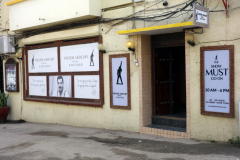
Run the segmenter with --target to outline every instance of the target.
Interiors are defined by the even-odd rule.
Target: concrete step
[[[155,125],[167,126],[172,127],[185,128],[186,130],[186,119],[182,118],[167,117],[153,116],[152,117],[152,124]]]
[[[180,132],[186,132],[186,128],[171,127],[170,126],[156,125],[153,124],[145,126],[146,127],[158,129],[167,130],[175,131]]]

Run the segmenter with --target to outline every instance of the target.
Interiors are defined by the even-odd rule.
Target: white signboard
[[[29,76],[29,95],[36,96],[47,96],[47,89],[46,76]]]
[[[32,50],[28,50],[28,67],[29,73],[37,73],[54,72],[58,72],[58,58],[57,47],[54,47],[52,48],[36,49]]]
[[[216,112],[226,113],[230,113],[230,97],[229,93],[230,89],[229,83],[230,85],[229,73],[230,69],[229,68],[229,50],[216,50],[212,51],[205,51],[204,54],[204,63],[205,91],[205,111]]]
[[[100,80],[99,75],[75,75],[74,78],[74,98],[92,99],[100,99]]]
[[[118,58],[112,58],[112,91],[113,105],[120,106],[128,106],[128,92],[127,75],[127,58],[125,57],[122,57]]]
[[[204,7],[196,4],[197,3],[194,3],[193,8],[193,16],[194,26],[202,27],[207,28],[209,28],[209,8]]]
[[[70,72],[89,71],[99,71],[99,51],[97,47],[98,45],[98,43],[89,43],[87,44],[83,44],[67,46],[60,47],[61,59],[61,72]]]
[[[207,24],[208,24],[208,13],[207,12],[196,9],[196,22]]]

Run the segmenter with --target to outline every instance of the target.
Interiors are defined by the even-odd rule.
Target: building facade
[[[76,126],[128,131],[161,136],[171,138],[193,138],[203,140],[227,141],[228,139],[239,135],[239,112],[238,101],[240,93],[238,83],[240,71],[237,65],[240,58],[237,53],[240,49],[238,44],[240,35],[238,17],[240,13],[240,4],[238,0],[224,1],[195,0],[141,1],[124,0],[120,1],[98,0],[71,0],[67,2],[62,0],[50,0],[21,1],[3,0],[1,5],[2,11],[2,35],[13,35],[16,40],[16,52],[3,55],[3,70],[5,70],[5,63],[12,58],[19,64],[18,92],[7,92],[7,77],[5,73],[4,83],[5,91],[9,94],[9,105],[11,109],[8,119],[15,120],[23,119],[28,122],[47,123],[53,123]],[[202,12],[209,14],[207,26],[201,27],[195,24],[196,18],[207,19]],[[126,43],[131,41],[134,47],[126,47]],[[17,59],[15,53],[20,53],[22,59]],[[201,6],[194,12],[194,5]],[[209,9],[209,13],[204,11],[204,7]],[[226,94],[219,91],[225,90]],[[209,80],[207,76],[211,76]]]

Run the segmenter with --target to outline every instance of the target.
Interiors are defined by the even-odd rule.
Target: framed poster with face
[[[71,76],[69,75],[65,76],[60,75],[56,76],[49,76],[49,96],[52,97],[63,97],[68,98],[72,97],[72,91],[71,80]]]
[[[10,60],[9,58],[5,64],[5,86],[6,91],[11,92],[18,92],[19,90],[19,83],[18,83],[19,81],[18,64],[14,59],[10,58]]]
[[[218,116],[232,118],[234,117],[234,45],[224,45],[226,46],[221,46],[201,47],[201,114],[205,115]]]
[[[109,57],[110,77],[110,107],[116,109],[131,109],[131,101],[130,94],[131,96],[130,89],[130,65],[129,54],[121,54],[119,55],[110,55]]]

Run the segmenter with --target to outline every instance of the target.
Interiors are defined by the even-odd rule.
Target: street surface
[[[84,128],[60,125],[56,124],[48,124],[26,123],[12,124],[8,123],[2,124],[0,122],[0,160],[106,160],[184,160],[236,160],[240,159],[240,146],[236,146],[225,143],[213,143],[201,141],[180,139],[170,139],[159,137],[152,135],[147,135],[136,133],[117,131],[113,131],[101,129]]]

